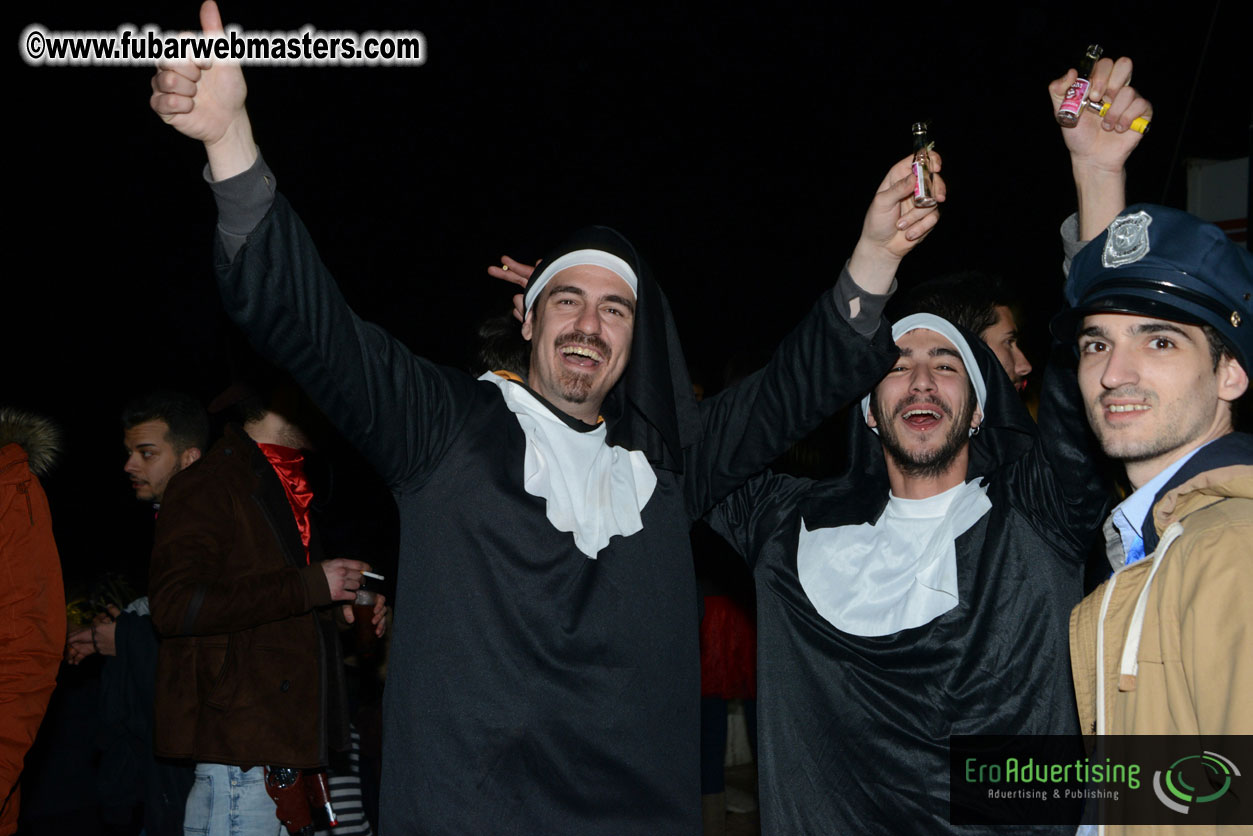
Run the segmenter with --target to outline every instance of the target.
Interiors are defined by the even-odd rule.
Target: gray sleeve
[[[1070,267],[1073,259],[1088,242],[1079,240],[1079,227],[1077,213],[1073,213],[1064,220],[1060,228],[1064,254],[1063,269],[1063,275],[1068,276]]]
[[[859,287],[849,272],[847,260],[835,285],[838,312],[858,334],[869,337],[874,335],[879,325],[884,310],[888,302],[897,289],[897,281],[894,277],[888,292],[884,294],[871,294]],[[855,316],[851,312],[853,300],[858,300],[858,310]]]
[[[258,151],[258,156],[251,167],[238,175],[219,181],[214,181],[206,163],[203,176],[212,190],[218,209],[218,233],[225,247],[228,258],[232,260],[252,232],[269,211],[273,203],[276,190],[276,178]]]

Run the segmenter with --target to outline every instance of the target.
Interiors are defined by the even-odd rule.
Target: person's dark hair
[[[243,425],[264,420],[268,413],[275,412],[304,432],[315,445],[325,440],[331,431],[329,423],[321,411],[290,375],[263,361],[257,360],[209,405],[209,411],[214,414],[222,413]]]
[[[1200,326],[1206,338],[1214,372],[1217,371],[1219,365],[1225,356],[1234,356],[1223,340],[1217,329],[1207,324],[1201,324]]]
[[[253,393],[234,404],[235,417],[243,424],[264,420],[266,414],[269,410],[268,399],[265,394]]]
[[[1219,365],[1224,358],[1236,356],[1226,344],[1217,329],[1210,325],[1202,323],[1200,327],[1205,335],[1214,372],[1217,372]],[[1243,431],[1249,431],[1248,427],[1243,426],[1249,394],[1248,392],[1230,404],[1232,426]]]
[[[185,393],[172,390],[157,390],[136,397],[126,404],[121,414],[121,424],[124,431],[146,422],[156,420],[164,421],[169,427],[168,437],[176,453],[180,454],[191,447],[207,452],[209,444],[210,426],[207,412],[197,399]]]
[[[906,294],[900,317],[918,313],[930,313],[941,317],[978,335],[996,323],[998,318],[996,308],[1000,306],[1013,307],[1017,301],[999,276],[978,271],[963,271],[931,279],[914,287]]]
[[[486,371],[504,370],[514,373],[525,380],[529,371],[530,343],[521,336],[520,326],[511,313],[489,316],[481,322],[477,330],[479,345],[476,358],[478,368],[474,370],[476,374]]]

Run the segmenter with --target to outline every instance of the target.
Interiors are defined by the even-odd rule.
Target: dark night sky
[[[1028,329],[1039,335],[1058,297],[1060,251],[1055,230],[1072,205],[1069,170],[1044,90],[1093,40],[1137,60],[1135,83],[1155,104],[1154,129],[1133,160],[1130,197],[1160,202],[1183,205],[1184,157],[1232,158],[1249,154],[1248,11],[1224,0],[1206,48],[1214,4],[1120,4],[1120,9],[1033,3],[1005,5],[990,15],[965,4],[876,4],[853,15],[834,4],[701,7],[650,3],[380,3],[226,3],[222,14],[246,30],[422,30],[430,58],[422,68],[248,68],[249,106],[258,141],[353,305],[428,357],[465,366],[476,320],[508,304],[509,291],[483,272],[503,251],[530,261],[563,234],[590,221],[616,225],[638,244],[671,298],[689,357],[701,375],[714,379],[732,353],[766,351],[833,278],[856,240],[865,207],[888,165],[909,152],[909,123],[931,117],[951,193],[941,227],[902,268],[904,282],[959,268],[995,269],[1016,283],[1030,303]],[[200,176],[204,150],[162,124],[148,109],[148,69],[25,66],[14,51],[9,58],[9,175],[17,181],[7,249],[18,257],[3,279],[7,350],[0,401],[46,412],[68,428],[69,456],[49,485],[66,562],[117,559],[147,521],[124,481],[116,415],[129,395],[165,384],[209,398],[229,381],[232,331],[220,312],[208,267],[214,207]],[[196,3],[10,5],[12,38],[33,21],[53,30],[112,29],[124,22],[174,29],[196,26]],[[1183,121],[1199,65],[1196,97]]]

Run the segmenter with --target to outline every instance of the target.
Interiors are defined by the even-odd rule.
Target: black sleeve
[[[754,566],[764,541],[777,531],[781,510],[790,504],[790,498],[803,491],[811,481],[781,474],[763,473],[754,477],[715,506],[705,517],[705,521],[743,557],[750,567]]]
[[[1097,469],[1101,454],[1088,424],[1076,376],[1073,349],[1054,342],[1044,375],[1037,421],[1039,436],[1031,452],[1014,465],[1015,494],[1022,510],[1046,536],[1055,536],[1069,545],[1068,552],[1080,562],[1085,559],[1088,546],[1108,512],[1112,488]]]
[[[211,188],[218,210],[218,233],[228,260],[232,259],[246,242],[248,237],[268,213],[275,199],[277,186],[276,179],[258,150],[258,155],[252,166],[237,175],[221,180],[213,180],[209,164],[204,166],[203,177]]]
[[[758,473],[831,414],[864,395],[881,379],[898,356],[888,324],[882,321],[871,337],[860,335],[839,308],[836,293],[829,290],[796,329],[786,337],[766,367],[735,386],[701,403],[702,440],[688,450],[685,488],[689,512],[695,520],[754,475]]]
[[[114,636],[116,656],[101,670],[102,715],[132,718],[137,722],[151,723],[149,716],[153,705],[159,642],[150,616],[124,612],[116,620]],[[118,701],[112,711],[105,705],[112,700]],[[133,718],[137,709],[141,716]]]
[[[461,426],[475,383],[470,377],[422,360],[382,329],[359,319],[350,309],[320,257],[304,225],[280,193],[267,214],[232,260],[218,239],[215,259],[219,285],[225,309],[263,355],[289,372],[345,436],[353,442],[391,488],[412,489],[425,481]]]
[[[152,678],[155,671],[159,644],[150,616],[124,612],[116,619],[115,636],[115,650],[119,658],[126,657],[136,683],[150,702],[154,684]]]

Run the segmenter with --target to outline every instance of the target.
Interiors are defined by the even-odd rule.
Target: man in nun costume
[[[522,334],[531,347],[526,381],[489,373],[478,379],[430,362],[352,312],[253,141],[240,67],[219,62],[211,67],[164,63],[153,78],[151,106],[175,129],[206,144],[209,180],[219,207],[216,266],[225,309],[269,359],[285,368],[387,482],[398,504],[401,533],[396,609],[385,699],[380,831],[398,834],[526,833],[685,836],[699,831],[697,595],[688,535],[690,525],[882,373],[896,356],[881,311],[898,263],[936,223],[936,212],[912,208],[908,158],[892,169],[875,198],[849,264],[761,372],[716,397],[695,403],[666,297],[628,240],[604,226],[584,229],[550,252],[528,288]],[[204,31],[222,30],[216,4],[207,0],[200,11]]]
[[[778,475],[757,477],[713,511],[709,521],[746,558],[754,572],[758,598],[759,789],[764,833],[972,833],[949,823],[949,737],[970,734],[1078,734],[1068,669],[1067,630],[1069,611],[1082,595],[1082,562],[1106,507],[1106,494],[1092,474],[1087,431],[1080,411],[1064,406],[1076,398],[1074,375],[1054,363],[1046,373],[1038,429],[993,354],[978,338],[931,314],[915,314],[897,322],[891,331],[901,356],[861,405],[860,420],[851,419],[850,467],[841,477],[817,482]]]

